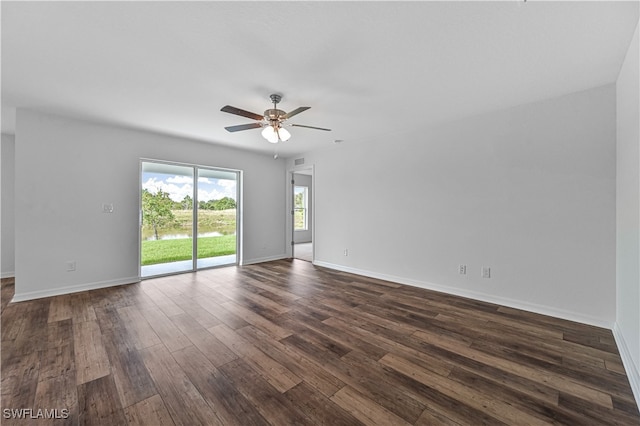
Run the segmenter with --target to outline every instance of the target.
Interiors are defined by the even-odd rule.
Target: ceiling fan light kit
[[[286,141],[290,139],[291,135],[287,130],[278,126],[279,127],[268,125],[264,127],[261,133],[264,138],[269,142],[274,144],[280,141]]]
[[[263,129],[261,133],[264,138],[269,142],[275,144],[281,141],[288,141],[291,137],[290,132],[283,127],[285,125],[295,127],[302,127],[326,131],[330,131],[330,129],[311,126],[292,124],[284,124],[288,119],[310,108],[311,107],[299,107],[288,113],[277,108],[277,104],[282,100],[282,96],[277,94],[271,94],[270,99],[273,104],[273,108],[265,110],[262,116],[258,114],[227,105],[220,109],[221,111],[257,120],[258,122],[248,124],[224,127],[227,131],[232,132],[259,128]]]

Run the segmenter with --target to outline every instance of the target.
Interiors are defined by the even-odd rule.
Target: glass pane
[[[307,230],[307,217],[306,213],[307,205],[307,192],[308,188],[304,186],[294,186],[294,230]]]
[[[199,168],[198,173],[198,185],[197,268],[203,268],[236,263],[237,187],[237,173],[233,172]]]
[[[305,209],[298,209],[296,208],[294,212],[294,229],[297,230],[306,230],[306,220]]]
[[[192,237],[193,219],[193,206],[188,204],[193,196],[193,168],[168,164],[148,162],[143,162],[141,179],[142,211],[141,273],[142,277],[193,270],[193,241]]]

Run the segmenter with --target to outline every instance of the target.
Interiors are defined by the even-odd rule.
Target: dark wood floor
[[[33,417],[41,409],[69,409],[68,420],[7,420],[4,410],[2,424],[213,425],[334,425],[543,424],[638,425],[640,418],[611,331],[485,303],[319,268],[301,260],[220,269],[144,281],[137,284],[19,303],[8,303],[14,291],[11,282],[2,285],[2,409],[31,408]]]

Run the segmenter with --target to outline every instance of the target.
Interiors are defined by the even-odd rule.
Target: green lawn
[[[142,242],[142,264],[143,266],[169,262],[187,260],[192,259],[192,250],[193,242],[191,237],[187,239],[153,240]],[[215,237],[204,237],[198,238],[198,259],[232,254],[236,253],[236,235],[224,235]]]

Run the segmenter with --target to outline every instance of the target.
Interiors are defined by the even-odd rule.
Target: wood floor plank
[[[49,313],[48,322],[53,322],[60,321],[72,318],[72,314],[73,312],[71,302],[71,298],[68,296],[56,296],[51,299]]]
[[[222,323],[219,319],[210,314],[206,309],[194,302],[194,300],[184,295],[179,295],[173,298],[175,303],[185,311],[185,313],[195,320],[205,329]]]
[[[340,324],[335,324],[338,326],[333,326],[329,323],[320,321],[301,312],[297,312],[289,315],[290,321],[302,324],[307,328],[323,336],[328,339],[332,339],[344,347],[346,352],[353,350],[360,350],[365,353],[376,359],[382,357],[387,351],[362,339],[358,336],[346,332],[341,328]]]
[[[238,356],[222,342],[207,330],[203,328],[200,324],[187,314],[173,316],[171,319],[176,325],[187,337],[209,360],[215,366],[219,366],[231,361],[235,360]]]
[[[193,300],[198,304],[215,317],[222,323],[233,329],[241,328],[249,324],[248,322],[244,320],[242,316],[221,307],[220,303],[224,303],[225,300],[221,301],[208,297],[199,297]]]
[[[246,281],[249,286],[259,289],[263,290],[260,294],[283,305],[287,306],[301,298],[301,297],[277,286],[271,283],[258,280],[250,278],[247,278]]]
[[[78,398],[79,424],[85,425],[126,424],[126,420],[124,414],[123,409],[118,398],[114,382],[112,376],[104,376],[99,378],[83,383],[78,386]]]
[[[243,394],[269,423],[273,425],[298,424],[302,425],[312,423],[305,413],[296,406],[292,404],[290,400],[274,388],[248,365],[241,358],[221,366],[220,371],[228,378],[233,387]]]
[[[102,335],[97,321],[87,321],[74,324],[74,353],[76,376],[76,381],[78,385],[92,381],[110,374],[110,364],[108,356],[102,340]]]
[[[462,426],[462,424],[457,422],[438,412],[428,407],[416,422],[414,426]]]
[[[349,386],[346,386],[331,397],[331,400],[358,419],[362,423],[370,425],[409,425],[411,424],[367,398]]]
[[[252,326],[247,326],[236,331],[259,349],[295,374],[295,375],[327,397],[331,396],[345,385],[343,382],[325,370],[320,364],[289,350],[285,345],[278,341],[271,339],[264,333]]]
[[[75,293],[69,296],[69,302],[71,305],[71,318],[74,323],[89,321],[96,321],[96,316],[89,292],[81,292],[79,293]]]
[[[15,277],[4,278],[0,279],[0,312],[1,314],[10,302],[15,292]]]
[[[15,304],[11,304],[3,311],[2,320],[2,346],[11,348],[11,356],[25,355],[32,352],[44,349],[47,345],[47,323],[48,319],[50,302],[46,299],[38,299],[31,301],[23,302],[19,305]]]
[[[15,304],[9,304],[2,310],[2,326],[0,330],[1,334],[1,342],[11,342],[26,332],[27,322],[26,313],[29,312],[20,306]]]
[[[342,344],[336,340],[326,336],[304,325],[293,320],[289,320],[284,324],[287,328],[296,331],[290,338],[299,338],[314,346],[314,351],[322,352],[326,357],[330,353],[335,356],[328,358],[341,357],[353,350],[347,346]],[[281,340],[284,341],[289,340],[289,338],[283,339]]]
[[[97,289],[91,292],[90,293],[91,303],[94,309],[94,311],[99,308],[104,309],[116,309],[122,307],[134,305],[136,301],[135,293],[129,290],[135,287],[126,285],[122,285],[118,286]]]
[[[570,411],[561,409],[557,402],[553,403],[546,401],[533,398],[530,395],[510,389],[506,389],[499,383],[476,374],[462,368],[456,367],[447,378],[457,381],[462,385],[472,384],[474,389],[482,392],[483,394],[511,405],[517,409],[530,415],[536,417],[545,422],[571,425],[580,423],[580,418]]]
[[[48,323],[46,328],[47,338],[47,348],[53,348],[65,345],[73,345],[73,322],[69,319],[67,320],[59,321],[52,323]]]
[[[111,367],[111,372],[122,406],[126,407],[144,400],[156,394],[156,390],[153,380],[146,367],[140,354],[136,349],[134,343],[125,329],[116,332],[110,331],[103,334],[103,343],[108,355]]]
[[[79,423],[78,414],[78,389],[76,385],[76,380],[74,372],[69,372],[47,378],[38,382],[34,404],[35,408],[46,410],[55,410],[54,418],[44,419],[38,419],[38,425],[75,425]]]
[[[392,353],[403,356],[406,359],[408,359],[424,368],[428,369],[438,374],[445,376],[452,370],[453,364],[446,359],[443,359],[404,345],[400,342],[396,340],[391,340],[380,333],[376,333],[354,325],[337,318],[331,318],[323,322],[330,324],[335,324],[347,332],[357,336],[364,340],[368,341],[384,350],[387,353]],[[377,331],[381,331],[381,327],[373,326]],[[389,330],[384,331],[389,334],[394,334]]]
[[[236,424],[249,426],[254,425],[264,425],[269,424],[255,407],[232,384],[198,349],[192,346],[173,353],[173,357],[187,375],[191,381],[198,389],[200,393],[214,411],[223,424],[228,425]]]
[[[268,334],[277,340],[285,338],[292,333],[288,331],[250,310],[234,302],[226,302],[219,305],[224,309],[235,314],[240,316],[248,323]]]
[[[138,350],[154,346],[162,343],[161,341],[138,307],[133,306],[129,306],[116,309],[119,315],[122,323],[126,326],[130,336],[135,343],[135,346]]]
[[[357,351],[353,351],[342,357],[342,366],[334,371],[339,375],[341,369],[356,380],[350,380],[345,376],[340,377],[350,386],[389,411],[408,422],[413,423],[417,420],[426,407],[422,399],[417,396],[414,389],[406,386],[406,382],[400,381],[386,371],[383,364]],[[385,386],[380,386],[380,383],[385,383]],[[334,368],[333,365],[327,368]]]
[[[151,327],[170,352],[182,349],[192,344],[189,340],[175,325],[167,316],[164,311],[159,308],[149,308],[142,311],[143,316],[147,319]]]
[[[156,388],[172,418],[176,425],[224,425],[171,355],[165,347],[161,344],[141,351],[145,365],[154,379]]]
[[[33,407],[35,399],[40,365],[40,357],[37,351],[25,355],[11,356],[10,352],[3,342],[2,379],[0,387],[2,396],[1,401],[3,408],[16,408]]]
[[[637,414],[629,413],[621,410],[611,409],[592,403],[586,400],[570,394],[560,393],[559,406],[572,411],[582,417],[587,416],[593,419],[598,419],[600,425],[630,425],[639,424]]]
[[[626,373],[624,369],[624,366],[621,361],[613,360],[609,360],[605,361],[605,366],[607,370],[615,372],[621,375],[625,375]]]
[[[418,331],[413,335],[428,342],[432,342],[437,341],[437,345],[462,355],[489,365],[495,365],[504,370],[515,374],[528,377],[538,381],[538,382],[552,385],[562,391],[577,395],[593,403],[601,405],[608,408],[612,407],[611,396],[604,393],[575,382],[570,379],[563,376],[559,376],[525,365],[506,360],[494,355],[490,355],[449,340],[439,338],[439,337],[424,331]]]
[[[341,425],[346,426],[356,426],[362,423],[357,418],[323,395],[305,382],[301,383],[287,391],[285,395],[290,401],[313,419],[316,424],[337,426]]]
[[[162,399],[159,395],[156,394],[133,405],[129,406],[124,409],[124,412],[128,425],[135,426],[173,426],[175,425]]]
[[[75,377],[75,364],[74,347],[72,343],[48,348],[40,352],[40,368],[38,381],[42,381],[71,373]]]
[[[165,315],[170,316],[182,314],[186,312],[179,306],[170,298],[165,295],[157,288],[149,284],[148,286],[146,282],[141,285],[142,289],[145,293],[156,305]]]
[[[208,330],[224,344],[252,367],[266,380],[273,386],[281,392],[284,392],[300,383],[302,379],[257,348],[233,330],[222,324],[211,328]]]
[[[75,378],[75,366],[74,343],[73,325],[70,319],[48,324],[47,329],[47,344],[46,349],[40,351],[40,368],[38,380],[41,381],[60,376],[66,376],[70,374]]]
[[[231,300],[238,303],[258,307],[265,310],[275,316],[288,312],[290,308],[282,305],[268,298],[263,296],[256,291],[255,290],[251,291],[249,286],[239,287],[232,287],[218,286],[216,290]]]
[[[451,397],[460,400],[477,409],[484,410],[494,417],[508,424],[546,425],[550,423],[540,419],[482,393],[465,385],[460,385],[446,378],[433,373],[392,354],[389,354],[381,359],[381,363],[390,367],[401,373],[413,378],[422,383],[433,387]]]
[[[3,280],[0,287],[1,385],[1,409],[69,409],[69,419],[41,420],[36,424],[269,425],[411,424],[416,425],[508,425],[541,424],[574,425],[640,425],[640,413],[611,330],[605,329],[484,302],[319,267],[304,261],[288,259],[238,267],[219,268],[179,275],[148,279],[138,283],[17,303],[11,302],[15,289],[14,280]],[[25,420],[3,418],[2,424],[27,424]]]

